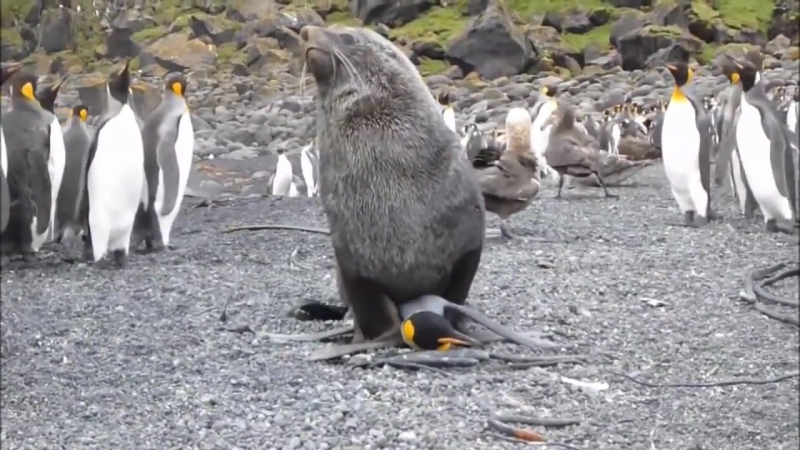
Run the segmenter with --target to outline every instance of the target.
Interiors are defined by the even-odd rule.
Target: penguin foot
[[[514,237],[509,231],[507,227],[505,222],[503,220],[500,225],[499,230],[500,228],[501,237],[504,241],[508,241],[513,239]]]
[[[796,230],[794,226],[788,226],[778,222],[777,219],[771,219],[765,222],[765,227],[768,232],[776,233],[780,232],[788,235],[792,235],[796,234]]]
[[[127,263],[127,256],[125,250],[115,250],[113,253],[114,257],[114,261],[116,266],[118,269],[124,269]]]

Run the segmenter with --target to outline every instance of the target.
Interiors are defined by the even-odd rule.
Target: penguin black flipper
[[[732,154],[737,145],[736,132],[740,114],[740,110],[737,110],[734,114],[732,121],[725,128],[724,136],[722,136],[718,145],[716,161],[715,162],[715,182],[717,186],[722,186],[726,173],[726,171],[730,164]]]
[[[710,180],[711,176],[710,159],[711,146],[713,145],[710,130],[711,130],[709,118],[700,98],[690,89],[684,89],[684,94],[695,109],[696,113],[696,124],[700,135],[699,164],[702,185],[709,197],[708,210],[711,210],[710,191]]]
[[[165,216],[171,213],[177,203],[177,199],[179,188],[179,172],[180,170],[175,149],[176,144],[180,127],[181,116],[178,116],[177,123],[173,126],[162,126],[159,130],[160,138],[157,151],[158,164],[163,175],[164,189],[164,195],[162,208],[159,214]]]
[[[51,207],[51,184],[48,169],[48,159],[43,152],[35,150],[29,150],[27,154],[28,169],[30,192],[31,192],[33,201],[36,206],[35,215],[37,221],[36,232],[41,235],[46,231],[50,223]]]
[[[10,196],[8,183],[4,173],[0,170],[0,232],[5,231],[9,219],[10,211]]]

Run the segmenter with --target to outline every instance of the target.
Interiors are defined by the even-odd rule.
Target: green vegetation
[[[20,19],[27,15],[32,6],[31,0],[2,0],[0,3],[0,24],[5,27],[11,24],[16,19]]]
[[[222,44],[216,48],[217,52],[218,62],[223,65],[243,64],[246,60],[246,55],[237,49],[237,44],[234,42]]]
[[[681,36],[684,32],[678,27],[673,25],[665,26],[650,25],[643,28],[644,30],[648,30],[651,35],[658,36],[663,36],[674,37]]]
[[[459,34],[466,27],[468,19],[461,16],[460,12],[454,8],[443,8],[435,7],[419,18],[401,27],[396,28],[391,31],[390,37],[395,38],[403,38],[416,41],[437,42],[443,45]]]
[[[362,25],[361,21],[351,16],[349,13],[337,11],[329,14],[326,18],[326,22],[329,24],[338,24],[346,26],[355,27]]]
[[[131,37],[134,41],[141,43],[150,43],[167,34],[168,30],[163,26],[158,26],[151,28],[147,28],[133,34]]]
[[[592,9],[607,6],[602,0],[506,0],[506,4],[514,11],[522,17],[525,18],[535,15],[542,15],[549,11],[563,11],[571,8]]]
[[[23,43],[19,33],[13,29],[7,29],[3,28],[5,29],[0,29],[0,42],[4,45],[15,47],[20,47]]]
[[[769,22],[774,7],[773,2],[769,1],[733,0],[717,0],[718,10],[722,17],[725,24],[734,28],[750,28],[754,29],[765,30]]]
[[[607,48],[611,47],[610,40],[611,23],[598,27],[597,27],[584,34],[562,34],[562,40],[576,51],[582,51],[589,44],[596,44],[603,48]]]
[[[443,61],[438,60],[434,60],[427,58],[420,58],[420,64],[418,68],[421,75],[426,76],[437,74],[442,74],[449,68],[449,64]]]

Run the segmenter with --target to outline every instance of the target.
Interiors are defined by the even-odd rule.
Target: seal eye
[[[354,45],[355,43],[355,39],[351,34],[347,33],[342,33],[339,35],[340,39],[344,45]]]

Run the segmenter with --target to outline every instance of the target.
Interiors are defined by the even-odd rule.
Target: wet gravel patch
[[[511,219],[516,232],[532,234],[509,243],[488,240],[469,302],[512,327],[550,332],[589,358],[584,364],[514,370],[498,360],[441,373],[303,362],[303,358],[322,344],[276,344],[239,329],[291,333],[326,328],[334,324],[300,322],[286,315],[293,305],[305,299],[335,300],[331,249],[325,236],[289,231],[220,233],[227,226],[265,221],[320,226],[325,222],[316,199],[248,199],[226,206],[186,210],[179,219],[173,240],[178,249],[155,255],[134,255],[125,271],[101,270],[87,265],[61,263],[55,253],[30,266],[7,261],[2,272],[2,449],[515,449],[527,446],[494,438],[485,423],[494,412],[581,419],[581,424],[560,428],[533,427],[548,438],[582,449],[793,449],[799,446],[798,379],[765,385],[698,388],[655,388],[643,386],[612,372],[655,383],[703,382],[738,377],[768,378],[798,369],[798,329],[766,318],[738,299],[746,271],[797,258],[797,248],[738,217],[729,194],[716,194],[718,208],[729,219],[698,230],[667,225],[681,221],[659,164],[637,176],[638,187],[618,188],[621,199],[603,199],[600,189],[566,190],[565,200],[554,199],[555,189],[547,188],[528,210]],[[597,391],[566,384],[561,377],[607,384],[609,389]],[[787,280],[771,290],[797,299],[797,280]],[[509,344],[496,344],[490,350],[515,355],[532,353]],[[226,322],[219,320],[227,302]]]

